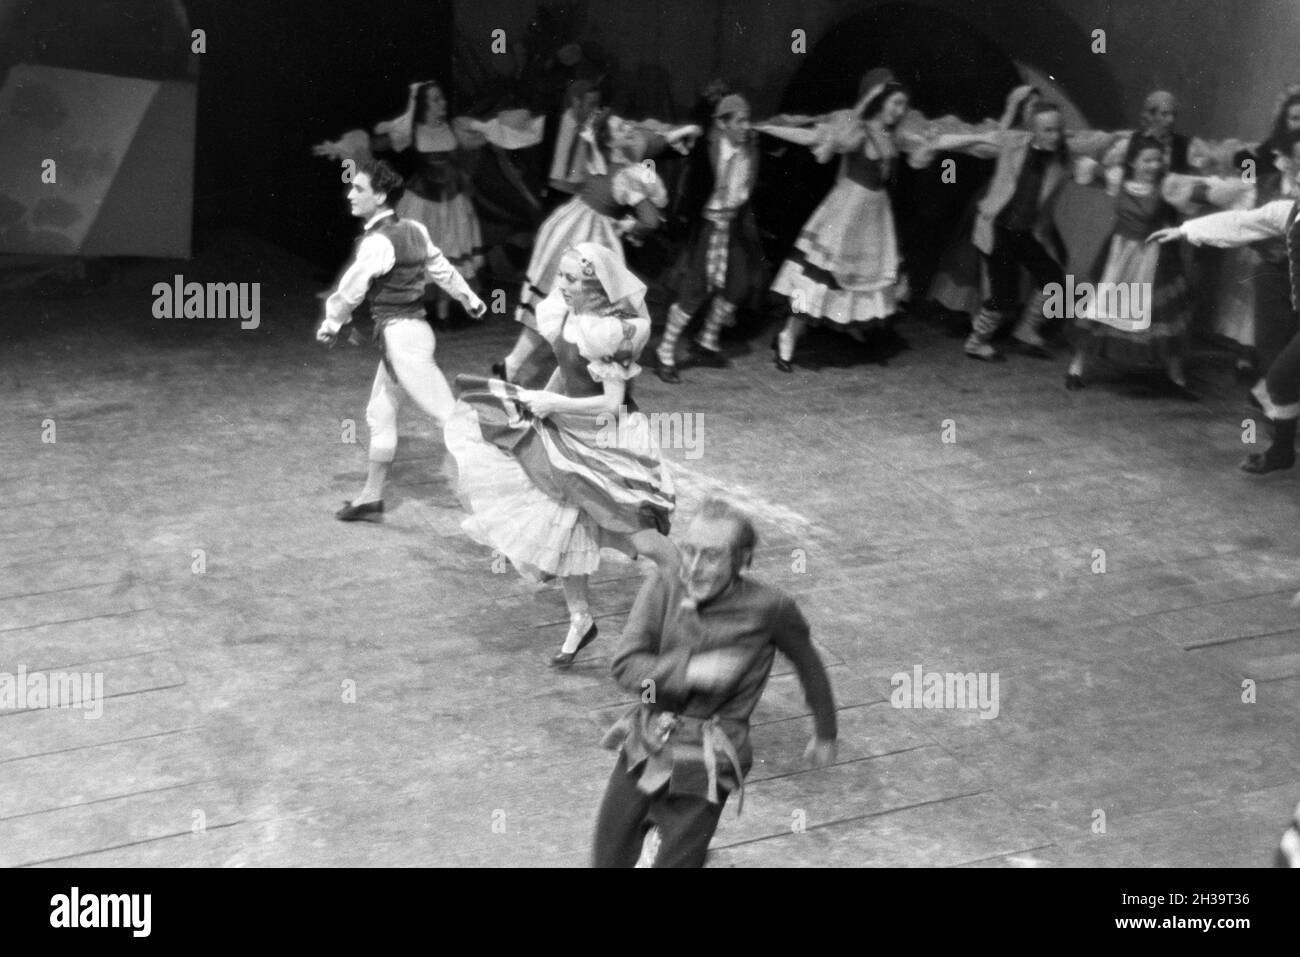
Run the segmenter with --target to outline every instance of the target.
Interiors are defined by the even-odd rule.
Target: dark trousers
[[[1292,405],[1300,403],[1300,334],[1296,334],[1282,350],[1268,368],[1265,378],[1268,395],[1277,405]]]
[[[1062,268],[1030,231],[1009,230],[995,225],[993,252],[984,256],[990,285],[990,296],[983,307],[997,313],[1008,313],[1017,309],[1020,290],[1020,268],[1030,273],[1038,290],[1053,282],[1064,284],[1064,273]]]
[[[689,795],[670,795],[666,786],[654,795],[647,795],[639,789],[635,778],[629,775],[625,755],[621,752],[607,787],[597,818],[593,854],[593,866],[599,868],[633,868],[640,856],[645,836],[654,825],[659,829],[660,843],[653,867],[703,867],[709,843],[720,819],[726,796],[717,804],[710,803],[706,798]]]
[[[1255,346],[1260,370],[1267,370],[1300,328],[1291,300],[1291,289],[1288,263],[1265,261],[1259,267],[1253,278],[1255,302]]]

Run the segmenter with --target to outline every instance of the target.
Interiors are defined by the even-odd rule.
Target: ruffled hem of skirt
[[[474,540],[503,554],[528,581],[594,573],[606,558],[634,559],[635,553],[628,538],[601,528],[591,517],[577,507],[556,501],[535,486],[517,459],[483,439],[476,412],[466,404],[458,402],[444,430],[446,444],[457,466],[457,494],[469,515],[461,527]]]

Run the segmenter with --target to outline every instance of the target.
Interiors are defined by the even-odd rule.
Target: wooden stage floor
[[[342,524],[331,514],[364,477],[364,407],[377,356],[370,348],[325,350],[312,341],[318,289],[306,268],[251,243],[240,261],[205,277],[202,261],[176,267],[190,279],[262,281],[261,328],[243,332],[235,320],[153,320],[150,286],[174,270],[151,265],[92,295],[6,300],[0,312],[0,672],[103,674],[103,716],[40,708],[0,710],[0,865],[585,865],[597,805],[614,759],[597,741],[627,699],[608,676],[609,652],[640,580],[636,566],[607,566],[592,589],[602,635],[568,675],[545,667],[566,626],[559,591],[532,589],[458,532],[460,514],[434,425],[407,411],[384,526]],[[726,491],[755,513],[763,539],[754,574],[797,595],[832,676],[843,736],[837,765],[809,772],[800,758],[811,727],[797,682],[781,660],[756,715],[754,768],[742,817],[729,805],[713,845],[710,866],[954,866],[1267,865],[1300,791],[1300,609],[1300,474],[1251,478],[1237,471],[1247,410],[1225,354],[1200,351],[1192,367],[1198,402],[1163,394],[1148,377],[1103,369],[1081,394],[1063,390],[1064,363],[1016,357],[996,368],[965,360],[956,341],[915,320],[906,330],[914,346],[883,367],[858,362],[849,340],[814,332],[804,352],[819,364],[782,377],[770,366],[766,336],[738,346],[734,370],[689,370],[675,389],[646,374],[636,386],[643,409],[702,415],[700,455],[674,450],[683,515],[712,491]],[[892,707],[892,675],[921,671],[998,675],[998,711]],[[514,338],[514,324],[501,319],[439,332],[438,360],[446,373],[483,372]],[[356,420],[357,444],[341,442],[342,420]]]

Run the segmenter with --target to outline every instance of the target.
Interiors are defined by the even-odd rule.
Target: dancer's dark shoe
[[[1252,453],[1241,463],[1240,468],[1251,474],[1264,474],[1268,472],[1289,469],[1294,466],[1296,457],[1295,446],[1297,427],[1297,419],[1272,420],[1273,433],[1271,446],[1263,453]]]
[[[791,362],[782,358],[779,349],[779,336],[773,339],[771,345],[774,357],[774,363],[777,370],[783,373],[792,373],[793,369]]]
[[[1241,470],[1251,474],[1265,474],[1269,472],[1290,469],[1295,465],[1295,450],[1273,445],[1263,453],[1253,453],[1247,456],[1240,465]]]
[[[573,652],[560,651],[553,656],[550,662],[551,667],[561,670],[568,670],[572,665],[578,652],[595,640],[598,634],[597,625],[593,622]]]
[[[1016,348],[1021,354],[1038,359],[1051,359],[1055,356],[1046,345],[1017,338],[1013,338]]]
[[[717,350],[709,349],[697,343],[692,343],[691,350],[691,365],[702,366],[721,369],[730,367],[730,362],[724,354]]]
[[[336,518],[345,522],[360,521],[381,522],[383,518],[384,506],[382,501],[370,502],[355,505],[346,500],[343,508],[336,512]]]
[[[1075,374],[1068,374],[1065,378],[1065,386],[1068,391],[1076,391],[1084,389],[1086,384],[1082,376]]]
[[[656,366],[655,371],[658,378],[662,381],[669,384],[678,384],[682,381],[675,365],[659,362]]]

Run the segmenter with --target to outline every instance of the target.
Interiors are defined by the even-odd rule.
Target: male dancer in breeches
[[[325,316],[316,338],[330,346],[364,297],[369,303],[384,357],[378,367],[366,413],[370,436],[368,477],[364,489],[335,516],[344,521],[379,520],[383,512],[383,486],[397,446],[397,416],[404,393],[441,425],[445,424],[454,403],[452,392],[434,361],[435,337],[422,308],[426,283],[433,282],[456,298],[474,318],[481,318],[487,308],[431,240],[423,223],[397,218],[391,206],[402,186],[401,177],[382,160],[364,164],[355,175],[348,194],[352,215],[366,223],[352,262],[326,302]]]

